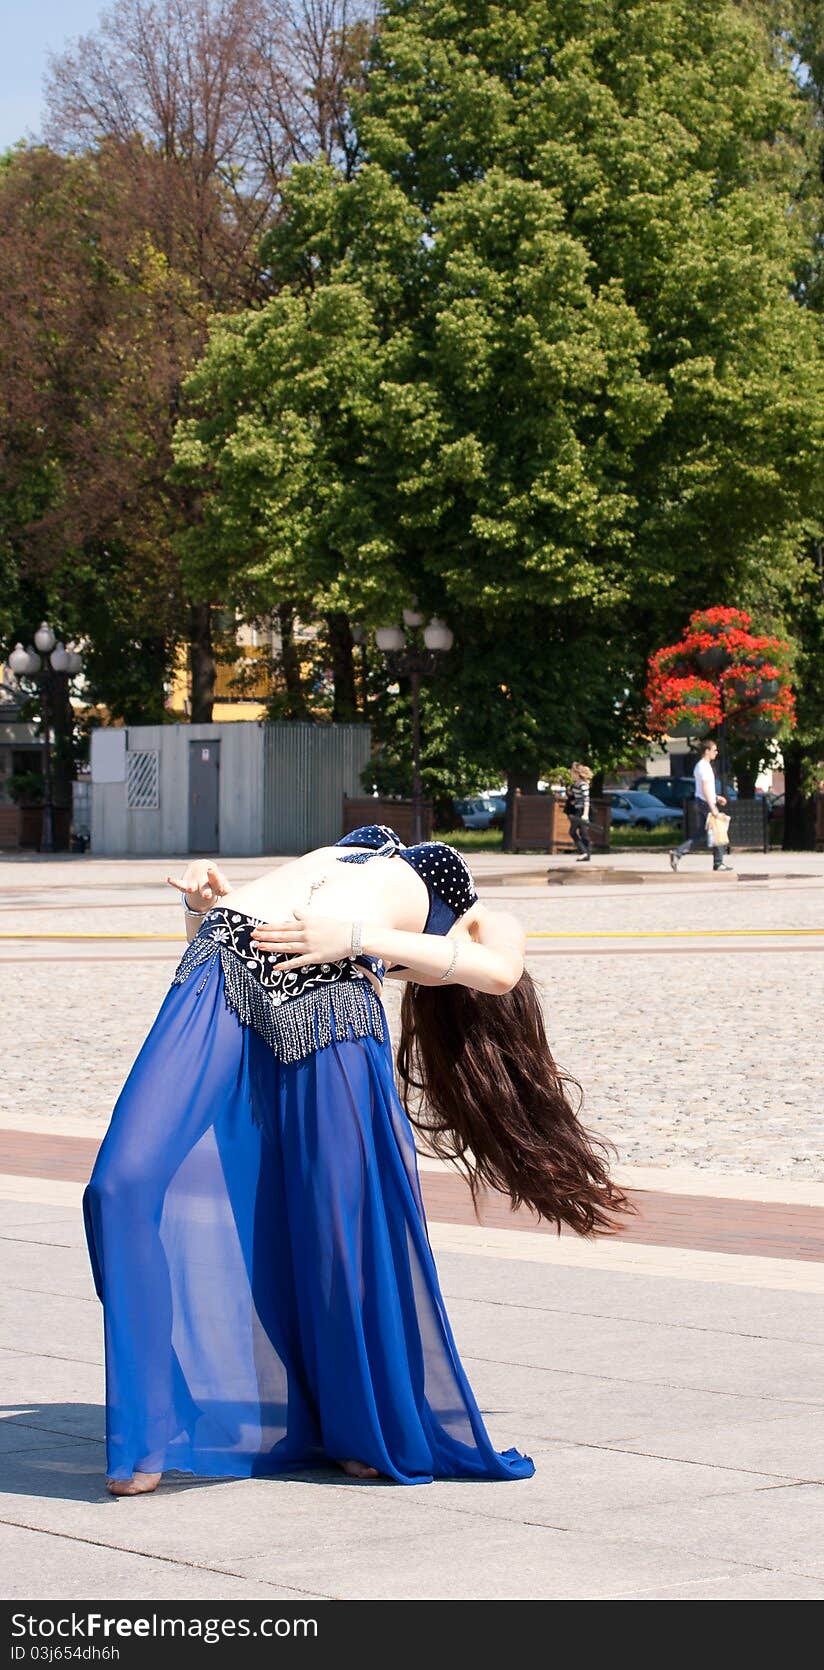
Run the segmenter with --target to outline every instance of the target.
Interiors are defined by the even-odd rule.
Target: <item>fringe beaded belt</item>
[[[204,968],[204,976],[196,990],[199,994],[217,957],[223,970],[225,1001],[243,1023],[256,1029],[280,1061],[295,1062],[332,1043],[335,1038],[371,1036],[384,1041],[383,1005],[363,968],[353,959],[305,966],[282,973],[278,966],[289,954],[265,952],[252,943],[251,934],[262,920],[218,905],[208,912],[175,971],[171,984],[180,986],[196,969]],[[363,957],[362,962],[382,978],[385,966],[377,959]]]

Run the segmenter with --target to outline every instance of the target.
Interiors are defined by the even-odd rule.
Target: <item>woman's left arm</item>
[[[435,985],[442,980],[499,996],[512,989],[522,975],[524,964],[525,932],[515,916],[477,906],[473,908],[472,926],[478,938],[464,930],[445,936],[410,932],[377,924],[361,924],[361,951],[384,961],[388,965],[400,963],[413,979],[417,976]],[[352,923],[313,915],[304,910],[296,910],[293,921],[256,927],[252,939],[262,950],[290,954],[288,960],[280,965],[283,971],[323,961],[338,961],[352,955]]]

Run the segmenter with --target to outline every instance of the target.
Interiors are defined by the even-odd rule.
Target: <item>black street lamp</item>
[[[395,678],[407,678],[410,684],[412,719],[412,754],[413,772],[412,799],[413,843],[420,843],[423,838],[422,811],[420,701],[421,678],[435,675],[453,644],[454,635],[444,621],[434,617],[424,626],[424,616],[414,605],[403,610],[403,620],[410,636],[399,627],[387,626],[378,628],[375,635],[377,645],[383,654],[389,673]]]
[[[78,652],[58,642],[48,623],[43,621],[34,636],[34,648],[26,649],[18,642],[8,658],[8,664],[18,681],[33,683],[40,693],[43,742],[43,767],[44,793],[40,850],[46,852],[54,852],[54,819],[51,750],[51,713],[56,710],[56,697],[59,681],[76,676],[82,670],[82,659]]]

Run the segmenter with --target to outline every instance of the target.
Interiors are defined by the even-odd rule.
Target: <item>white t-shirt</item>
[[[696,796],[705,802],[710,808],[714,808],[716,803],[716,791],[714,770],[709,760],[704,756],[696,764],[694,768],[694,776]]]

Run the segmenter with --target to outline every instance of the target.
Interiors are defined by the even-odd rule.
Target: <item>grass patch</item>
[[[610,850],[616,852],[624,850],[667,850],[676,845],[683,839],[682,827],[678,822],[652,830],[646,830],[620,826],[611,832]],[[441,840],[461,851],[503,851],[503,831],[497,828],[484,831],[459,829],[434,833],[433,839]],[[546,851],[540,848],[535,851]]]
[[[610,845],[612,851],[639,849],[666,850],[679,844],[684,838],[681,824],[674,823],[651,830],[647,830],[629,827],[620,827],[612,830]]]
[[[501,851],[503,844],[503,833],[502,829],[476,830],[461,829],[434,833],[432,839],[442,841],[461,851]]]

